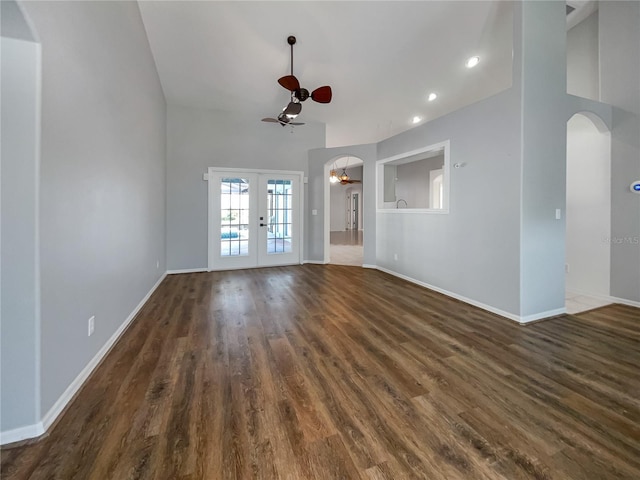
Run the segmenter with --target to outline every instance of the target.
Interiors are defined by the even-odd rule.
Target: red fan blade
[[[294,91],[300,88],[300,85],[298,80],[295,76],[291,75],[281,77],[278,81],[279,84],[286,89],[290,91]]]
[[[330,103],[332,96],[332,91],[330,86],[323,86],[318,88],[311,93],[311,98],[315,101],[319,103]]]

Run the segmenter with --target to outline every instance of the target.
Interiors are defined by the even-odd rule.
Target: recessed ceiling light
[[[437,94],[435,93],[430,93],[428,96],[428,100],[429,102],[433,101],[437,98]]]
[[[419,123],[422,120],[421,117],[417,116],[414,116],[412,120],[412,123],[415,124]]]
[[[479,63],[480,59],[478,56],[473,56],[468,59],[465,64],[467,68],[472,68],[476,66]]]

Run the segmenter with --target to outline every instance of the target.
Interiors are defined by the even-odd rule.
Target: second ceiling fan
[[[332,91],[330,86],[322,86],[310,92],[305,88],[301,88],[299,80],[293,75],[293,46],[296,42],[296,36],[289,36],[287,40],[291,50],[291,74],[282,77],[277,81],[280,85],[289,90],[291,94],[291,98],[289,103],[278,116],[277,119],[267,118],[261,120],[267,122],[279,123],[283,126],[287,124],[297,124],[290,121],[297,117],[301,112],[303,102],[310,98],[316,102],[321,103],[330,103],[332,98]]]

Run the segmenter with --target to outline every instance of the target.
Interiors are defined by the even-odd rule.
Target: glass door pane
[[[258,251],[257,238],[257,206],[258,198],[257,191],[259,184],[257,175],[249,172],[217,171],[211,168],[209,175],[209,224],[208,233],[209,243],[208,250],[209,258],[208,265],[210,270],[219,270],[256,267]]]
[[[267,243],[267,254],[276,254],[291,253],[292,249],[292,202],[293,193],[291,180],[277,179],[278,180],[270,179],[267,182],[267,216],[268,220]]]
[[[245,256],[249,255],[249,246],[250,232],[249,225],[250,203],[250,180],[245,178],[232,178],[224,177],[220,179],[220,254],[222,257],[233,256]]]
[[[296,264],[300,263],[300,182],[300,176],[287,174],[266,174],[260,174],[260,188],[259,215],[265,219],[261,222],[258,257],[258,264],[262,266]]]

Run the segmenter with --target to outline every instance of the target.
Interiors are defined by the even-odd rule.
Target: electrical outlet
[[[565,264],[565,273],[569,273],[570,270],[569,265],[570,264]]]
[[[160,267],[160,263],[158,259],[156,263],[156,268],[159,269]]]
[[[94,333],[95,321],[95,316],[93,316],[89,318],[88,323],[88,336],[90,336]]]
[[[394,253],[394,260],[397,261],[398,259],[398,254],[396,253]]]

